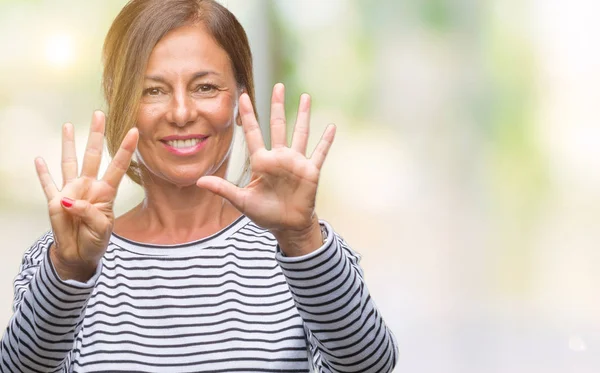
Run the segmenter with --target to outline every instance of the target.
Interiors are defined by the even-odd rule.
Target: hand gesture
[[[102,179],[98,180],[97,176],[102,157],[105,122],[105,115],[99,111],[94,113],[87,145],[83,161],[81,173],[78,177],[78,165],[75,148],[73,125],[68,123],[63,126],[62,139],[62,163],[63,187],[59,190],[56,186],[43,159],[38,157],[35,162],[37,173],[47,199],[50,219],[55,241],[49,250],[52,262],[62,280],[71,279],[85,282],[92,276],[108,245],[114,222],[113,206],[118,187],[128,167],[137,145],[138,131],[134,128],[128,132]]]
[[[316,249],[322,242],[318,221],[315,211],[315,202],[320,171],[334,138],[335,126],[328,126],[310,158],[305,157],[309,133],[310,111],[310,96],[306,94],[301,95],[299,108],[291,145],[288,147],[286,137],[286,123],[284,105],[284,84],[276,84],[273,90],[271,106],[271,151],[266,149],[251,102],[247,94],[242,94],[240,98],[240,113],[245,136],[249,151],[252,173],[250,182],[245,188],[240,188],[217,176],[206,176],[199,179],[197,185],[207,189],[227,199],[240,211],[257,224],[271,231],[275,236],[284,250],[282,243],[293,236],[296,246],[300,245],[299,240],[306,240],[320,243],[308,251]],[[289,249],[307,252],[306,248],[295,247]]]

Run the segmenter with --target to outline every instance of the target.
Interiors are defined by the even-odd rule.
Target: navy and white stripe
[[[182,245],[150,245],[133,242],[114,235],[95,276],[85,284],[74,281],[61,281],[49,261],[47,250],[53,242],[52,233],[47,233],[25,253],[20,273],[15,280],[14,314],[2,339],[0,371],[6,372],[309,372],[311,361],[315,370],[322,372],[391,372],[397,361],[397,348],[394,338],[375,307],[364,283],[358,255],[323,221],[328,237],[324,246],[309,255],[291,258],[282,255],[273,236],[243,216],[224,230],[205,239]]]

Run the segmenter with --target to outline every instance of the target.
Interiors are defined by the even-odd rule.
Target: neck
[[[136,231],[143,231],[145,236],[144,242],[168,244],[184,243],[210,236],[230,224],[242,214],[227,201],[227,200],[205,189],[201,189],[195,185],[182,187],[167,183],[162,180],[157,183],[151,180],[144,182],[145,199],[130,213],[129,226],[137,225]]]

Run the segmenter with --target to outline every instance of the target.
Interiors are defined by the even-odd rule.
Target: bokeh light
[[[46,42],[46,57],[50,64],[55,67],[63,68],[68,66],[74,62],[75,53],[74,39],[68,34],[62,32],[49,36]]]

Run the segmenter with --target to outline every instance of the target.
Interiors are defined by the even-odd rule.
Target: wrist
[[[277,240],[282,252],[285,256],[292,257],[306,255],[314,251],[323,246],[325,238],[323,235],[318,218],[314,215],[311,224],[307,227],[302,229],[296,230],[291,229],[272,232]]]
[[[64,281],[69,280],[73,280],[84,283],[91,279],[96,271],[97,264],[94,266],[90,264],[73,264],[65,262],[57,253],[57,248],[54,242],[49,249],[49,256],[51,264],[59,278]]]

